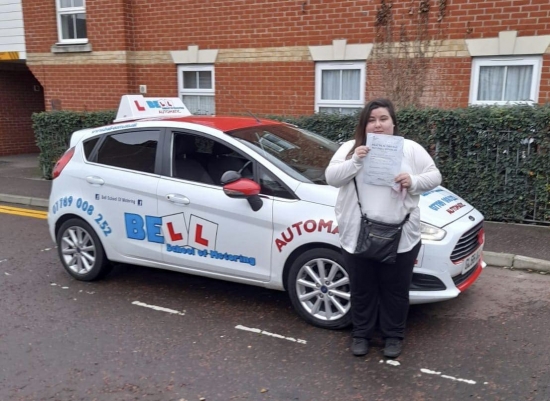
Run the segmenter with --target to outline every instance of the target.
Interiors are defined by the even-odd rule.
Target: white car
[[[55,166],[48,217],[50,233],[57,245],[61,262],[68,273],[78,280],[92,281],[109,273],[112,261],[154,267],[287,291],[298,314],[311,324],[325,328],[342,328],[350,324],[350,294],[349,277],[340,252],[334,209],[337,190],[325,183],[324,170],[339,145],[318,135],[285,123],[249,117],[192,116],[179,99],[154,99],[123,95],[115,124],[76,132],[72,135],[69,149]],[[483,216],[464,200],[441,186],[421,196],[422,246],[415,266],[410,293],[411,303],[435,302],[454,298],[474,282],[486,265],[481,259],[484,240]]]

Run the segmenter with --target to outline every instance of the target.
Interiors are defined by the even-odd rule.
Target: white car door
[[[263,204],[259,211],[253,211],[247,200],[230,198],[224,193],[220,181],[223,172],[229,170],[241,170],[242,175],[252,177],[253,163],[240,153],[220,142],[207,137],[181,132],[175,132],[170,135],[171,149],[171,170],[167,175],[161,177],[158,188],[159,210],[164,238],[162,252],[165,263],[178,267],[218,274],[222,276],[242,278],[269,282],[271,269],[271,246],[273,235],[273,224],[272,217],[273,202],[270,196],[262,197]]]
[[[156,192],[160,176],[154,172],[159,168],[157,158],[161,129],[143,129],[110,134],[105,136],[83,166],[83,193],[88,205],[95,209],[94,226],[99,225],[100,238],[104,239],[119,253],[127,257],[158,261],[162,260],[161,253],[160,226],[155,219],[157,215],[157,203]]]

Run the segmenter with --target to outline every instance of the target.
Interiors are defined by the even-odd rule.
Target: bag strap
[[[355,177],[353,179],[356,193],[357,197],[357,201],[359,206],[360,213],[366,218],[367,218],[366,214],[362,212],[362,206],[360,202],[358,189],[357,184]]]
[[[353,178],[356,194],[357,196],[357,200],[359,207],[360,212],[364,218],[368,220],[366,213],[365,214],[362,210],[362,206],[360,202],[358,189],[357,184],[355,177]],[[410,216],[410,213],[409,213],[405,216],[404,220],[398,225],[402,225],[408,221]]]

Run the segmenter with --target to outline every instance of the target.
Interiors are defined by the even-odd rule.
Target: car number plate
[[[477,265],[481,257],[482,253],[483,247],[480,246],[476,251],[465,259],[464,265],[463,274],[467,272]]]

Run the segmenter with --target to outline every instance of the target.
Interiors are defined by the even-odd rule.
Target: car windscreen
[[[262,125],[262,126],[240,129],[228,132],[232,136],[239,139],[253,150],[260,154],[286,173],[292,177],[303,182],[310,182],[318,184],[326,184],[325,175],[325,170],[339,145],[317,134],[295,127],[287,125]]]

